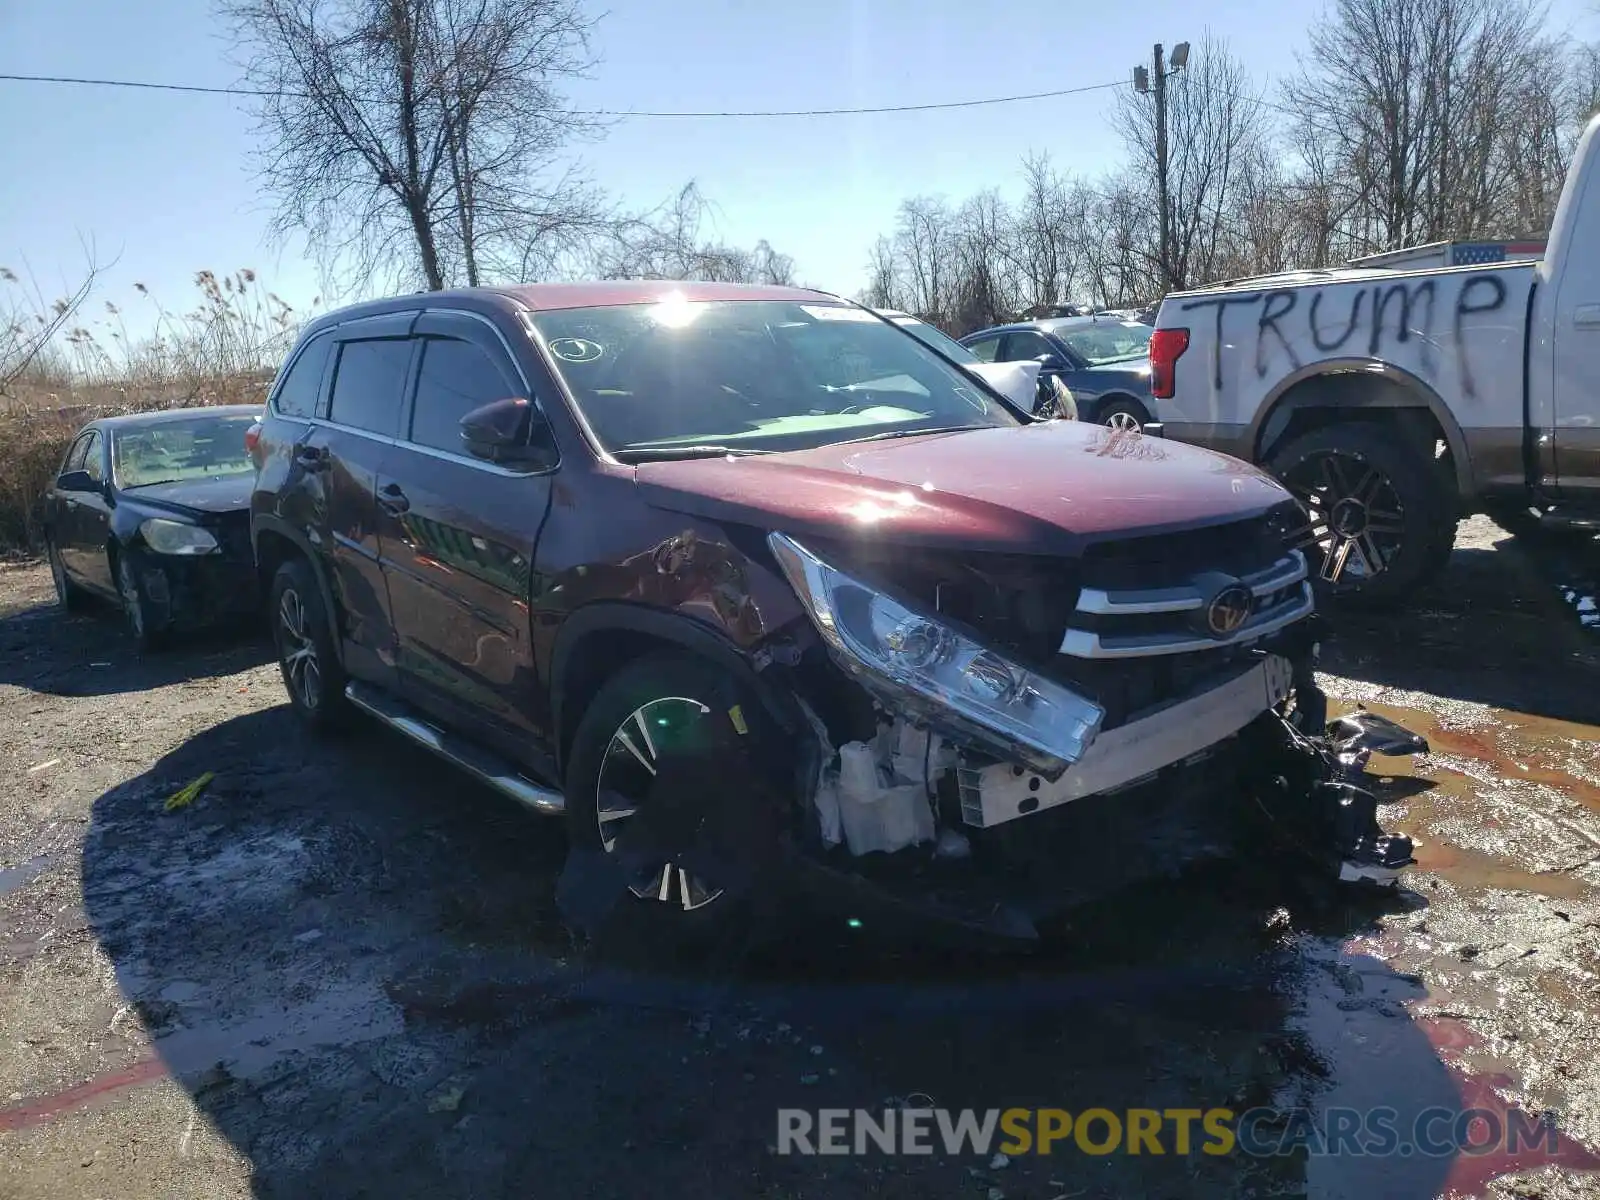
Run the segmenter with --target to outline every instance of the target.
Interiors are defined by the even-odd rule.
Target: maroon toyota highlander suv
[[[797,877],[916,903],[975,928],[1029,935],[1053,883],[1124,877],[1156,839],[1151,814],[1204,779],[1237,809],[1241,761],[1292,757],[1325,718],[1312,676],[1311,594],[1302,557],[1284,540],[1300,513],[1282,487],[1244,462],[1153,436],[1029,416],[896,324],[839,297],[797,288],[617,281],[415,294],[329,313],[310,324],[275,382],[266,414],[248,438],[258,467],[251,527],[289,697],[308,724],[332,729],[356,709],[377,718],[536,811],[565,817],[572,847],[560,891],[567,915],[581,926],[610,918],[689,937],[751,913]],[[1392,880],[1410,846],[1348,816],[1349,798],[1321,806],[1340,875]],[[1324,770],[1297,797],[1338,787]],[[1136,813],[1131,839],[1108,832]]]

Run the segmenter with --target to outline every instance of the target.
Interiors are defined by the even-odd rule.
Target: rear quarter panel
[[[1520,438],[1524,423],[1524,363],[1527,313],[1535,278],[1534,263],[1369,276],[1348,281],[1178,294],[1163,302],[1157,328],[1187,327],[1190,347],[1177,362],[1175,398],[1159,402],[1168,434],[1253,460],[1257,436],[1273,403],[1298,381],[1316,374],[1340,371],[1384,373],[1424,396],[1432,394],[1467,437]]]

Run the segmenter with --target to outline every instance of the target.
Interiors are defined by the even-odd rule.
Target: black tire
[[[566,916],[590,936],[593,951],[606,957],[654,962],[712,953],[736,958],[765,936],[765,915],[782,885],[776,863],[788,814],[785,787],[792,784],[791,762],[765,713],[727,672],[703,659],[670,651],[634,661],[608,680],[591,701],[574,734],[565,773],[570,873],[583,862],[607,873],[601,915],[588,922],[569,909]],[[616,851],[635,821],[644,820],[632,845],[665,846],[670,839],[654,834],[651,786],[662,776],[633,760],[642,756],[664,771],[669,763],[700,771],[708,798],[673,833],[689,839],[688,853],[718,855],[735,845],[742,860],[722,859],[739,879],[714,887],[680,867],[668,849],[657,870],[655,857],[625,865]],[[632,808],[632,817],[611,815]]]
[[[87,597],[82,589],[67,576],[59,551],[52,541],[47,541],[45,549],[47,560],[50,566],[58,603],[63,610],[70,613],[83,610]]]
[[[158,617],[139,578],[136,559],[130,551],[115,555],[113,566],[125,626],[137,649],[142,652],[153,652],[164,648],[167,642],[167,631],[163,619]]]
[[[1097,413],[1097,422],[1108,427],[1124,429],[1130,432],[1139,432],[1150,420],[1150,416],[1143,406],[1130,399],[1119,398],[1109,401]]]
[[[346,727],[351,709],[344,692],[346,679],[337,655],[334,630],[312,567],[305,560],[293,557],[279,566],[272,582],[268,612],[281,673],[291,704],[300,718],[313,732],[326,733]]]
[[[1321,596],[1336,602],[1384,606],[1403,599],[1441,570],[1454,539],[1456,522],[1454,498],[1446,494],[1434,464],[1391,426],[1368,421],[1355,421],[1319,427],[1288,442],[1270,455],[1266,465],[1308,509],[1312,519],[1298,537]]]

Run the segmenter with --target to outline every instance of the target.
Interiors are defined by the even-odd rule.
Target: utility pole
[[[1156,43],[1153,50],[1153,84],[1156,127],[1156,158],[1159,217],[1159,249],[1163,292],[1170,290],[1174,284],[1170,247],[1171,231],[1171,218],[1168,185],[1168,158],[1166,76],[1162,44]]]
[[[1134,73],[1135,89],[1142,94],[1153,93],[1155,112],[1155,148],[1159,218],[1159,248],[1160,268],[1163,290],[1169,290],[1177,284],[1173,267],[1171,244],[1171,210],[1168,179],[1167,79],[1186,65],[1190,45],[1185,42],[1174,47],[1170,71],[1165,63],[1163,46],[1158,42],[1153,48],[1153,74],[1148,74],[1143,66],[1136,67]]]

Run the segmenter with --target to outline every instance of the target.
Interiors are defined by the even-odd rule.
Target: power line
[[[654,110],[570,110],[577,116],[624,118],[687,119],[817,117],[903,113],[981,107],[1057,98],[1126,86],[1126,80],[1042,92],[919,104],[792,110],[664,111]],[[264,89],[46,75],[0,73],[0,81],[133,89],[264,98],[312,98],[309,93],[280,89]]]

